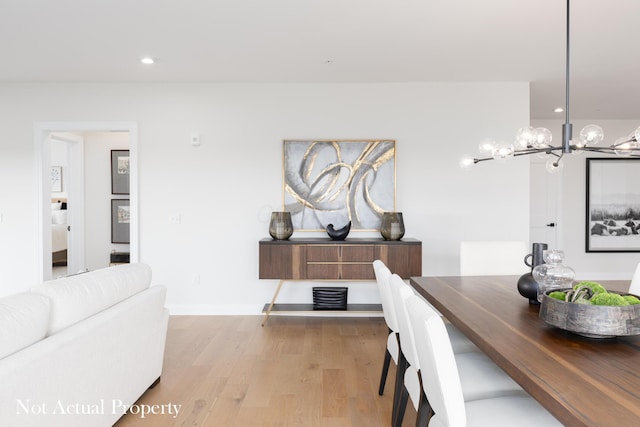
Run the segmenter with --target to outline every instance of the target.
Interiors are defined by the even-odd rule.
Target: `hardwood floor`
[[[178,416],[167,414],[146,415],[143,419],[140,414],[128,413],[117,423],[116,427],[163,426],[247,426],[364,426],[369,427],[390,426],[395,366],[390,368],[384,396],[378,396],[377,392],[386,341],[387,329],[383,318],[336,318],[272,316],[265,327],[260,327],[262,316],[171,316],[169,326],[162,379],[156,387],[147,391],[138,401],[137,405],[181,405]],[[409,403],[403,426],[415,425],[415,412]]]

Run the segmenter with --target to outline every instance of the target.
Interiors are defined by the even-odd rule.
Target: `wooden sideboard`
[[[294,304],[280,304],[274,308],[276,299],[284,281],[374,281],[375,277],[372,263],[377,259],[383,261],[391,271],[406,279],[412,276],[420,276],[422,272],[422,242],[408,237],[398,241],[387,241],[381,238],[351,238],[341,241],[334,241],[328,238],[294,238],[287,240],[275,240],[266,238],[259,241],[259,279],[278,279],[279,283],[271,303],[265,307],[265,323],[272,310],[286,310],[304,311],[313,307]],[[352,305],[349,309],[371,311],[371,305],[364,305],[359,307]]]

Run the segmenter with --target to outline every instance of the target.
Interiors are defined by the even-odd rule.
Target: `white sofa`
[[[166,290],[163,286],[151,286],[151,270],[147,265],[139,263],[118,266],[45,282],[34,287],[28,292],[0,298],[0,425],[25,427],[36,426],[97,426],[101,427],[112,426],[137,399],[160,378],[162,367],[169,312],[164,306]]]

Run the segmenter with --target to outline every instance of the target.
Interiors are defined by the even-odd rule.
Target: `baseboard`
[[[166,304],[167,308],[169,309],[170,315],[261,315],[263,304],[226,304],[222,305],[210,304]]]
[[[264,316],[263,312],[264,304],[258,304],[216,305],[212,304],[210,305],[204,304],[200,305],[178,304],[166,304],[171,316],[192,315],[225,315],[229,316],[240,315],[249,315]],[[297,312],[292,313],[280,312],[272,312],[271,316],[280,315],[297,315],[329,317],[375,317],[382,316],[382,312],[378,313],[366,312],[362,313],[352,312],[341,312],[332,311],[328,312],[316,311],[311,311],[303,313]]]

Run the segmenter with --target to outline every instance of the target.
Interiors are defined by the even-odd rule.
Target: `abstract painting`
[[[395,186],[396,168],[395,163],[396,145],[394,140],[285,140],[283,146],[283,156],[284,210],[290,212],[295,230],[319,231],[325,229],[327,225],[333,224],[337,229],[352,221],[351,230],[379,230],[383,212],[395,210]]]

